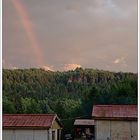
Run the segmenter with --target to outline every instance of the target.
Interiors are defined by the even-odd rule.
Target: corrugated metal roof
[[[94,120],[88,119],[76,119],[74,123],[74,125],[90,125],[88,126],[93,125],[94,125]]]
[[[56,119],[57,115],[53,114],[4,114],[3,117],[3,126],[4,128],[9,127],[7,128],[12,127],[12,128],[15,127],[23,127],[27,128],[29,127],[33,127],[40,128],[38,127],[45,128],[49,128],[51,127],[54,120]]]
[[[92,117],[96,118],[94,119],[99,118],[105,118],[103,119],[107,118],[105,119],[110,118],[114,118],[127,119],[125,118],[130,119],[137,119],[138,115],[137,105],[95,105],[93,106]]]

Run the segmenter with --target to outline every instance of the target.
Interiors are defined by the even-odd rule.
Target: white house
[[[3,117],[3,140],[60,140],[61,138],[62,124],[61,124],[59,119],[56,114],[4,114]]]

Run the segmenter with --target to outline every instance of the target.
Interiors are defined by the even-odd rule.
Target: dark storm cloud
[[[32,23],[34,31],[36,34],[41,45],[39,46],[43,53],[45,60],[44,66],[53,66],[54,69],[62,69],[61,67],[64,65],[71,64],[71,66],[81,65],[83,67],[89,67],[101,69],[106,69],[116,71],[130,71],[137,72],[137,0],[105,0],[62,0],[29,0],[21,0],[22,4],[26,9]],[[5,68],[8,63],[14,66],[18,67],[22,67],[37,66],[35,59],[36,59],[30,46],[30,43],[19,20],[18,15],[12,4],[9,0],[5,0],[3,3],[3,58],[5,61]]]

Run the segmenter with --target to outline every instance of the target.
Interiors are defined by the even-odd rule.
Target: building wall
[[[57,131],[56,129],[44,130],[10,130],[4,129],[3,132],[3,140],[52,140],[52,131],[55,131],[55,139],[53,140],[57,140]]]
[[[136,140],[138,139],[137,132],[138,131],[137,126],[138,128],[137,123],[137,121],[117,121],[101,120],[96,120],[95,123],[95,127],[96,125],[95,130],[96,140]]]
[[[57,140],[57,131],[59,130],[55,129],[50,129],[49,132],[49,140],[53,140]],[[53,138],[52,134],[53,136],[53,131],[54,133],[54,139]]]
[[[110,122],[108,121],[95,121],[95,138],[97,138],[97,140],[108,140],[106,139],[110,137]]]
[[[132,137],[133,136],[132,140],[138,140],[138,123],[135,121],[131,123],[132,128],[131,126]]]
[[[55,135],[56,140],[60,140],[61,138],[62,127],[60,127],[60,124],[55,120],[52,125],[51,129],[53,130],[51,131],[55,131],[55,133],[56,137]]]
[[[56,120],[53,122],[53,123],[51,128],[54,129],[62,129]]]

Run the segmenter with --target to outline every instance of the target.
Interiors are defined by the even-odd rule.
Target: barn
[[[138,138],[138,121],[137,123],[138,116],[137,105],[95,105],[93,106],[92,115],[93,120],[94,118],[95,128],[95,136],[96,140],[137,140]]]
[[[4,114],[3,117],[3,140],[59,140],[61,139],[62,125],[59,119],[56,114]]]

